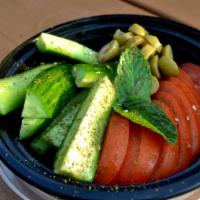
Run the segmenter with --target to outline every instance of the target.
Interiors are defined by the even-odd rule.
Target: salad
[[[113,35],[113,40],[104,46],[97,52],[83,45],[71,40],[62,38],[46,33],[42,33],[35,42],[37,49],[43,54],[66,56],[77,61],[76,65],[64,62],[46,63],[19,74],[9,77],[0,80],[0,115],[6,115],[23,105],[21,127],[19,131],[19,139],[24,140],[29,139],[31,148],[42,157],[52,148],[56,153],[56,157],[52,159],[55,173],[80,181],[89,182],[104,185],[120,185],[141,184],[169,177],[187,168],[198,158],[200,151],[200,141],[199,124],[200,86],[199,77],[200,69],[197,65],[188,63],[184,64],[179,68],[174,60],[171,44],[163,45],[156,36],[152,35],[143,27],[138,24],[134,24],[129,27],[128,32],[124,32],[118,29]]]

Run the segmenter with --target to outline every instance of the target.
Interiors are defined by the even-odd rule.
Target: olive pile
[[[128,32],[124,32],[119,29],[116,30],[113,36],[113,40],[101,48],[99,52],[99,61],[103,63],[114,59],[119,56],[122,51],[126,48],[133,48],[137,47],[141,49],[141,51],[146,59],[148,60],[150,67],[152,75],[152,95],[159,89],[159,81],[157,81],[163,77],[161,76],[177,76],[179,73],[179,69],[176,63],[173,59],[173,54],[172,50],[171,45],[168,44],[164,46],[162,44],[156,36],[150,34],[145,28],[138,24],[134,23],[128,28]]]

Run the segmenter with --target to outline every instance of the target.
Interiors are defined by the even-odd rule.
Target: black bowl
[[[69,180],[54,174],[50,166],[49,156],[46,156],[45,161],[33,154],[28,145],[28,142],[20,142],[18,138],[20,122],[21,121],[20,114],[20,109],[4,117],[0,117],[0,126],[1,130],[0,145],[0,158],[10,169],[26,181],[31,184],[51,194],[69,199],[73,198],[82,199],[96,199],[100,200],[111,199],[117,199],[121,200],[132,199],[163,199],[182,194],[187,192],[200,186],[200,159],[187,169],[169,178],[159,181],[147,184],[115,188],[106,186],[97,186],[93,184],[83,183]],[[111,39],[114,32],[118,27],[123,30],[127,30],[128,26],[135,22],[141,24],[153,34],[157,35],[164,44],[170,43],[173,47],[175,56],[175,60],[179,63],[190,62],[200,64],[200,32],[190,27],[171,21],[152,17],[133,15],[109,15],[105,16],[98,16],[77,20],[60,25],[45,31],[56,35],[72,39],[80,42],[88,46],[97,50],[105,43]],[[45,62],[65,59],[54,56],[50,56],[41,55],[37,50],[33,42],[37,35],[36,35],[18,47],[5,58],[1,64],[0,71],[1,77],[11,75],[37,65],[41,62]]]

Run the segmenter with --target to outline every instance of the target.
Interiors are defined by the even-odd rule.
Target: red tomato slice
[[[150,182],[156,180],[162,179],[172,175],[172,172],[175,168],[178,162],[179,158],[179,145],[178,143],[174,145],[169,143],[165,140],[163,138],[163,146],[157,163],[151,176],[149,180]],[[172,111],[166,103],[160,100],[157,100],[155,103],[159,105],[163,111],[164,111],[171,121],[175,123],[174,119],[174,115]]]
[[[191,95],[196,99],[198,106],[200,106],[200,98],[199,94],[200,95],[197,91],[195,87],[195,85],[192,80],[191,78],[185,71],[181,70],[180,71],[180,72],[178,76],[178,77],[174,78],[176,77],[168,77],[167,80],[172,81],[174,81],[175,84],[179,85],[179,88],[184,89],[186,86],[187,91],[186,94]],[[180,84],[181,82],[182,86],[180,88]]]
[[[199,146],[198,133],[199,135],[198,127],[195,115],[192,110],[193,105],[190,98],[192,98],[193,97],[188,98],[186,94],[183,93],[181,89],[179,89],[176,85],[171,82],[167,81],[161,81],[160,83],[161,89],[161,91],[165,91],[170,93],[171,94],[176,98],[183,110],[185,126],[189,128],[186,140],[187,142],[186,144],[190,152],[190,158],[194,159],[198,154],[199,150]]]
[[[105,137],[99,162],[96,175],[94,182],[98,184],[105,185],[106,185],[110,184],[113,179],[119,171],[125,157],[127,151],[129,138],[129,120],[117,114],[113,114],[110,119],[106,133],[105,132]]]
[[[140,143],[141,139],[141,126],[138,125],[134,123],[130,122],[130,134],[128,147],[126,155],[123,163],[120,169],[120,170],[112,182],[112,185],[117,185],[115,184],[122,185],[126,185],[131,184],[131,179],[133,171],[132,170],[136,163],[139,152]]]
[[[189,74],[194,83],[198,85],[200,88],[200,66],[197,65],[192,63],[185,63],[180,66],[185,72]]]
[[[200,112],[198,102],[196,98],[193,93],[186,84],[182,82],[178,79],[173,77],[170,77],[168,80],[173,84],[179,88],[182,92],[182,94],[186,96],[189,104],[190,104],[190,108],[189,111],[185,109],[188,114],[187,116],[186,119],[187,119],[190,126],[190,132],[192,136],[192,140],[193,154],[194,160],[199,156],[200,152],[200,125],[198,122],[200,119]],[[185,104],[186,104],[186,102],[182,102]],[[190,112],[191,115],[189,115]]]
[[[128,184],[142,184],[148,181],[150,176],[152,173],[158,160],[162,146],[163,142],[162,137],[157,134],[153,132],[146,128],[142,127],[141,134],[141,140],[140,144],[138,157],[136,158],[135,163],[132,167],[131,171],[130,171]]]
[[[159,91],[154,95],[155,99],[159,99],[164,101],[170,108],[173,112],[175,116],[175,120],[177,125],[178,134],[179,154],[179,160],[176,167],[173,171],[172,173],[176,173],[182,171],[180,170],[186,169],[189,165],[191,161],[190,154],[191,156],[191,150],[187,147],[191,146],[191,139],[189,131],[189,127],[187,124],[185,116],[185,113],[178,100],[169,91],[167,92],[162,90],[162,86],[161,86]],[[174,88],[170,89],[173,90],[173,89]]]
[[[193,92],[199,103],[200,106],[200,86],[196,85],[193,81],[190,75],[185,71],[181,69],[177,78],[186,84],[191,90]]]

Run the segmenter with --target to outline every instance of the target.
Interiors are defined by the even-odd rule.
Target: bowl
[[[119,200],[146,199],[165,199],[185,193],[200,186],[200,158],[187,169],[171,177],[158,181],[146,184],[117,187],[103,186],[69,180],[61,176],[54,174],[49,159],[49,154],[43,160],[32,152],[29,146],[29,141],[21,142],[18,137],[21,119],[20,115],[21,109],[16,110],[18,111],[13,112],[6,116],[0,118],[0,158],[6,166],[25,181],[42,190],[53,195],[69,199],[85,199],[89,200],[94,199],[98,200],[113,199]],[[106,15],[80,19],[62,24],[44,31],[59,36],[72,39],[88,46],[98,51],[102,45],[111,40],[112,35],[117,28],[125,30],[134,22],[141,24],[149,31],[153,34],[157,35],[164,44],[170,43],[173,47],[175,60],[180,64],[186,62],[192,62],[200,65],[200,32],[188,26],[169,20],[152,17],[136,15]],[[0,68],[0,77],[9,76],[36,66],[42,62],[55,61],[66,59],[62,57],[41,55],[37,50],[34,44],[34,39],[40,34],[37,34],[19,46],[6,57],[2,62]],[[49,152],[50,156],[55,152]]]

